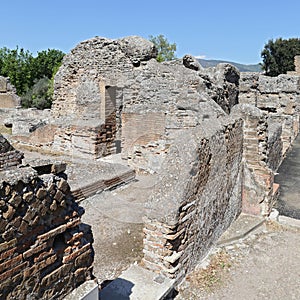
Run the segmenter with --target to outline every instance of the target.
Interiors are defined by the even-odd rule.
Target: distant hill
[[[209,67],[213,67],[220,63],[227,63],[231,64],[235,66],[239,69],[240,72],[261,72],[262,70],[260,65],[258,64],[252,64],[248,65],[236,63],[235,62],[216,60],[212,60],[198,59],[199,63],[205,68]]]

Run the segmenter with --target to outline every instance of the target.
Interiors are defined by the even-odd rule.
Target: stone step
[[[91,196],[95,195],[97,193],[114,188],[115,188],[120,185],[126,184],[134,180],[135,178],[135,172],[134,170],[130,170],[119,174],[116,174],[110,178],[104,179],[99,180],[85,186],[83,186],[72,191],[72,193],[76,201],[76,202],[80,202]]]
[[[122,273],[120,277],[114,280],[104,288],[100,292],[100,300],[158,300],[165,299],[168,294],[174,289],[175,280],[157,274],[143,268],[137,265],[132,265],[126,270]]]

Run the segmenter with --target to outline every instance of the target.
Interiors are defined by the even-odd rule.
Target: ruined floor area
[[[142,218],[144,214],[144,202],[151,190],[155,184],[155,177],[150,175],[137,175],[136,181],[110,191],[106,191],[95,195],[81,202],[81,206],[85,208],[85,213],[82,218],[83,222],[91,224],[94,238],[94,242],[93,246],[95,251],[94,273],[97,278],[99,283],[114,279],[119,276],[122,271],[126,269],[132,264],[140,261],[143,255],[142,251],[143,245],[143,222]]]
[[[112,280],[119,276],[122,271],[126,269],[135,262],[139,263],[143,255],[142,251],[143,245],[143,221],[142,219],[145,214],[144,204],[149,194],[155,186],[156,182],[156,175],[137,174],[135,180],[111,190],[102,191],[80,202],[80,205],[85,209],[85,213],[82,217],[82,222],[92,226],[93,237],[94,239],[93,247],[95,252],[94,263],[94,274],[100,284],[105,285],[106,281]],[[79,189],[100,179],[107,179],[120,173],[125,172],[130,169],[121,159],[119,155],[102,158],[96,161],[92,160],[86,160],[74,158],[41,154],[34,152],[25,152],[26,162],[30,163],[35,160],[59,160],[67,162],[67,167],[66,172],[72,190]]]
[[[221,277],[221,282],[217,282],[209,288],[198,285],[192,285],[187,282],[183,284],[179,293],[175,299],[178,300],[194,300],[198,299],[213,300],[234,300],[245,299],[249,300],[260,299],[272,299],[276,300],[285,299],[300,299],[299,281],[300,271],[300,228],[285,227],[276,223],[271,223],[264,231],[258,234],[251,234],[248,238],[236,242],[223,248],[230,257],[230,266]],[[211,273],[205,279],[206,284],[211,280],[218,277]]]

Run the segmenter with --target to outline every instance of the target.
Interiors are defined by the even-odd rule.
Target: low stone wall
[[[23,156],[23,153],[14,149],[4,137],[0,134],[0,171],[8,169],[15,167],[20,164],[21,164]]]
[[[76,287],[91,277],[93,256],[91,227],[81,223],[80,218],[83,212],[74,201],[62,166],[55,166],[51,169],[54,173],[38,176],[36,171],[29,167],[0,172],[0,299],[27,299],[30,294],[30,299],[61,299]]]

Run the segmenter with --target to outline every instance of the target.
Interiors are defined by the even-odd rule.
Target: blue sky
[[[254,0],[250,1],[222,0],[197,1],[165,0],[140,1],[132,0],[115,1],[87,0],[82,1],[74,0],[26,0],[10,0],[1,2],[0,11],[0,47],[14,48],[18,45],[33,53],[50,48],[59,49],[67,53],[81,41],[97,36],[116,38],[131,35],[138,35],[147,38],[151,35],[163,34],[169,41],[177,44],[177,56],[181,57],[187,53],[209,59],[221,59],[250,64],[261,62],[260,53],[268,39],[300,37],[300,0],[285,1],[271,0]]]

